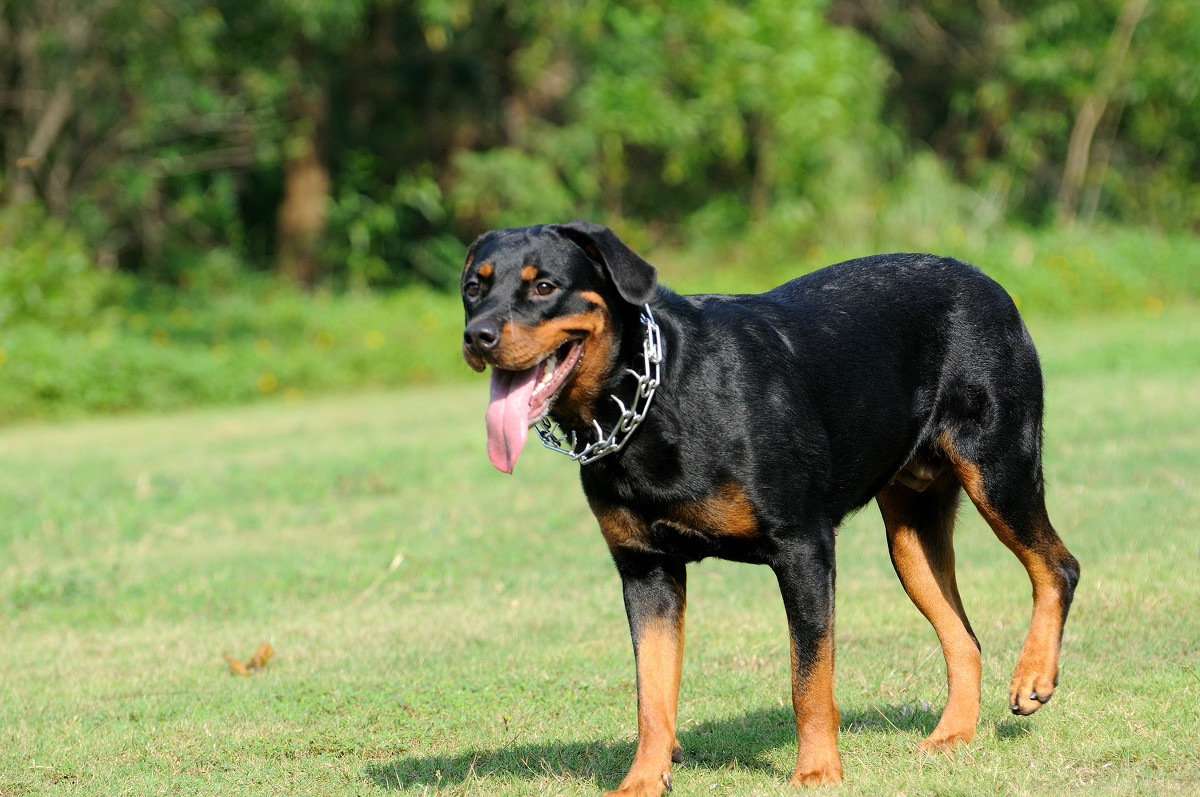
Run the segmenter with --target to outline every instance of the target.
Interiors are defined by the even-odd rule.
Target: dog
[[[977,268],[951,258],[922,254],[875,255],[828,266],[759,295],[680,295],[658,284],[656,269],[604,226],[578,221],[489,231],[471,245],[460,282],[466,317],[463,357],[476,372],[491,367],[491,395],[486,415],[489,460],[501,471],[511,473],[533,427],[546,445],[579,460],[582,486],[621,579],[636,661],[638,740],[633,763],[614,795],[657,795],[671,787],[671,764],[682,760],[675,726],[684,634],[686,564],[710,557],[767,565],[777,574],[789,627],[798,752],[791,785],[838,784],[844,776],[836,739],[840,717],[834,696],[835,535],[842,519],[875,498],[882,516],[892,563],[908,595],[936,630],[947,665],[948,699],[939,720],[920,748],[931,753],[972,741],[980,710],[981,650],[960,601],[954,569],[953,526],[962,491],[1027,570],[1033,589],[1032,619],[1009,688],[1009,706],[1015,714],[1030,715],[1054,695],[1063,628],[1081,570],[1056,533],[1046,511],[1042,467],[1043,378],[1034,344],[1009,294]]]

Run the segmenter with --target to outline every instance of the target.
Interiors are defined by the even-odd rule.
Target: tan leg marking
[[[1023,715],[1031,714],[1052,697],[1058,678],[1058,664],[1063,624],[1063,599],[1061,582],[1051,562],[1061,561],[1070,555],[1052,529],[1044,536],[1049,547],[1045,550],[1035,550],[1021,543],[1013,530],[991,505],[984,489],[983,478],[977,466],[957,456],[951,447],[950,452],[954,469],[968,495],[1001,541],[1015,554],[1027,571],[1033,587],[1033,610],[1030,627],[1022,648],[1010,685],[1010,705]]]
[[[631,768],[618,789],[607,793],[605,797],[632,797],[636,795],[659,796],[671,783],[671,764],[677,747],[676,732],[676,713],[681,672],[684,630],[681,615],[677,624],[665,619],[649,623],[640,630],[637,648],[638,716],[638,746]]]
[[[606,793],[605,797],[633,797],[638,794],[656,797],[671,786],[671,763],[682,759],[682,752],[676,738],[676,717],[684,641],[684,614],[687,604],[685,599],[677,617],[651,620],[637,630],[636,658],[638,705],[638,746],[630,769],[619,788]],[[642,547],[639,539],[645,532],[645,522],[624,507],[613,506],[589,500],[606,542],[613,551]]]
[[[796,768],[789,781],[790,785],[809,787],[841,784],[843,770],[837,746],[837,730],[841,719],[834,695],[834,669],[833,628],[831,623],[827,634],[820,641],[816,658],[805,677],[801,678],[797,653],[793,640],[791,652],[793,679],[793,705],[797,721],[798,752]]]
[[[894,566],[908,595],[934,628],[942,648],[947,668],[948,698],[938,724],[920,746],[926,752],[949,749],[973,740],[980,711],[981,687],[981,657],[963,608],[956,584],[952,538],[953,504],[946,505],[947,517],[937,518],[940,528],[917,529],[911,523],[916,504],[947,489],[958,490],[957,483],[951,477],[939,480],[924,497],[902,487],[887,487],[877,495],[877,500],[886,525],[890,552]]]

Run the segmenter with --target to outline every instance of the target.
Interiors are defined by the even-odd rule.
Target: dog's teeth
[[[539,389],[544,387],[549,384],[553,377],[557,366],[557,359],[555,355],[551,354],[546,359],[543,364],[543,376],[539,381],[535,389]]]

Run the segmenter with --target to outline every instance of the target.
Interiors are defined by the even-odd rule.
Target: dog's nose
[[[500,331],[494,322],[485,320],[471,322],[465,327],[464,334],[464,342],[472,353],[480,355],[495,348],[500,339]]]

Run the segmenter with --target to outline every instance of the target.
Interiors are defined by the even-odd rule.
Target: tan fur
[[[1013,530],[996,511],[987,497],[983,477],[978,467],[956,453],[950,440],[943,438],[943,445],[950,455],[952,466],[967,494],[1000,540],[1016,555],[1027,571],[1033,587],[1033,610],[1030,627],[1023,645],[1010,685],[1010,705],[1016,705],[1022,714],[1033,713],[1053,695],[1057,682],[1063,615],[1063,599],[1060,583],[1050,563],[1070,556],[1055,533],[1044,535],[1053,542],[1050,550],[1034,550],[1021,543]]]
[[[926,751],[944,750],[973,740],[980,711],[981,687],[981,657],[963,608],[956,581],[953,542],[954,503],[944,504],[946,514],[935,521],[938,525],[932,528],[919,528],[913,525],[915,504],[923,498],[901,487],[889,486],[876,496],[886,526],[890,553],[896,570],[906,591],[917,607],[933,626],[941,644],[947,668],[948,698],[939,722],[920,747]],[[960,487],[953,475],[946,472],[931,489],[934,498]]]
[[[532,327],[506,323],[500,330],[500,341],[491,359],[496,366],[510,370],[521,370],[531,367],[569,339],[578,338],[584,340],[582,356],[555,403],[556,415],[566,421],[580,420],[589,424],[594,414],[596,401],[600,395],[604,378],[610,369],[614,346],[606,307],[601,306],[578,314],[557,318]]]
[[[843,772],[837,744],[837,731],[840,720],[840,714],[834,696],[834,664],[833,629],[831,621],[827,634],[819,642],[817,656],[805,677],[801,678],[797,652],[793,639],[791,651],[793,679],[793,705],[796,717],[798,740],[797,764],[789,783],[794,786],[816,786],[841,784]]]
[[[752,505],[741,486],[733,483],[726,483],[713,495],[697,501],[673,506],[668,510],[667,519],[677,525],[698,533],[715,536],[755,537],[758,532],[758,526]]]
[[[681,673],[684,631],[681,614],[677,623],[665,621],[649,624],[642,629],[637,647],[638,745],[630,770],[617,790],[607,792],[606,797],[631,797],[635,795],[649,795],[656,797],[669,785],[673,753],[676,747],[676,714]]]

